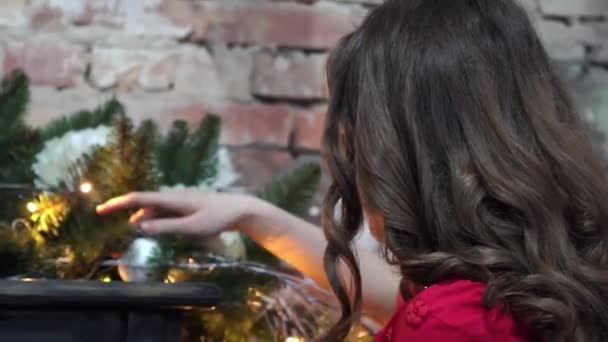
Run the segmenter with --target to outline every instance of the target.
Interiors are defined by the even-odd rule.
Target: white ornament
[[[141,282],[149,280],[148,274],[150,267],[150,259],[160,248],[158,243],[156,240],[149,238],[138,238],[132,243],[125,254],[120,258],[118,269],[120,277],[127,282]]]
[[[218,255],[234,260],[244,260],[247,258],[245,245],[240,232],[224,232],[216,236],[204,239],[202,242],[202,248],[210,253]]]
[[[224,256],[235,260],[239,260],[246,259],[246,248],[244,242],[242,238],[241,233],[237,232],[224,232],[220,234],[220,239],[224,246]]]
[[[99,127],[70,132],[67,133],[62,136],[48,140],[41,151],[36,156],[32,168],[36,176],[34,183],[36,187],[43,188],[55,188],[63,185],[67,186],[69,190],[73,190],[73,176],[74,168],[78,161],[86,154],[92,153],[96,147],[107,145],[111,132],[111,128],[106,126],[99,126]]]

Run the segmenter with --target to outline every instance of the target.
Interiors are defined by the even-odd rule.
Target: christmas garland
[[[0,196],[3,204],[0,208],[0,277],[52,279],[96,279],[100,281],[203,281],[217,284],[223,290],[223,304],[213,310],[189,312],[185,340],[199,341],[202,335],[214,341],[272,340],[283,339],[295,341],[317,337],[330,323],[334,309],[328,307],[331,296],[281,263],[279,259],[238,233],[224,233],[216,238],[200,241],[184,240],[174,237],[148,238],[139,236],[128,224],[128,213],[99,217],[95,212],[96,205],[112,197],[133,191],[145,191],[179,187],[196,187],[214,191],[229,187],[238,177],[231,165],[228,151],[219,145],[221,119],[209,114],[192,132],[184,121],[175,121],[167,134],[160,134],[154,122],[146,121],[136,127],[125,113],[125,108],[114,98],[93,111],[83,111],[55,120],[43,128],[29,127],[24,120],[30,98],[28,77],[17,70],[5,77],[0,84]],[[305,215],[320,179],[320,167],[309,163],[270,183],[259,192],[258,196],[297,215]],[[358,338],[364,340],[370,336],[364,333]]]

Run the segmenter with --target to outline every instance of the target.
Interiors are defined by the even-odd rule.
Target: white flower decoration
[[[52,139],[46,142],[43,148],[36,156],[32,168],[36,176],[35,182],[35,186],[41,188],[56,188],[62,185],[67,186],[69,190],[73,190],[73,169],[77,162],[86,154],[93,152],[95,148],[107,144],[111,133],[111,128],[106,126],[99,126],[99,127],[70,132],[60,137]]]

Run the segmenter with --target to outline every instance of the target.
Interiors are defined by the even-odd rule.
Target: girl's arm
[[[110,200],[97,208],[98,214],[105,215],[117,211],[139,209],[131,218],[131,222],[150,234],[174,234],[203,236],[212,236],[230,228],[241,231],[262,246],[320,284],[329,289],[329,284],[323,268],[323,255],[327,244],[321,229],[268,203],[256,198],[241,195],[209,193],[194,189],[157,192],[133,193]],[[365,312],[380,322],[386,321],[395,309],[400,279],[389,265],[376,254],[366,251],[359,251],[358,255],[362,277],[363,301],[363,308]],[[346,265],[343,274],[348,274]]]
[[[329,283],[324,271],[323,262],[323,256],[326,245],[326,241],[322,229],[265,202],[256,201],[247,211],[237,228],[259,244],[320,284],[329,289]],[[400,280],[400,276],[378,254],[363,250],[358,250],[358,256],[362,278],[363,306],[366,313],[382,322],[387,321],[395,310]],[[347,267],[344,267],[346,275]]]

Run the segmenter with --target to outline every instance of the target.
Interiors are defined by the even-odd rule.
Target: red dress
[[[495,342],[524,342],[529,341],[518,327],[513,318],[496,308],[487,310],[482,304],[482,300],[485,290],[485,284],[464,280],[454,280],[436,284],[425,289],[418,294],[407,303],[401,303],[393,317],[387,325],[376,337],[375,342],[403,341],[408,342],[482,342],[486,341]]]

